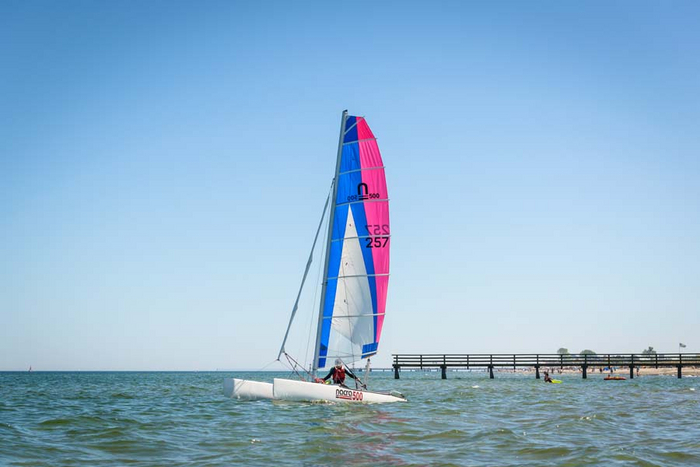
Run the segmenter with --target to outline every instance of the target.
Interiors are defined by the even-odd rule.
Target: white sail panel
[[[360,241],[358,237],[355,220],[349,208],[347,218],[339,271],[331,326],[333,330],[329,344],[329,353],[351,361],[359,360],[362,355],[362,345],[373,341],[374,330],[372,317],[373,313],[372,298]]]

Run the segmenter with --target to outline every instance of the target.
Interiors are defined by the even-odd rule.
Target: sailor
[[[321,380],[326,381],[330,378],[332,378],[334,384],[344,386],[344,383],[346,375],[349,376],[357,381],[359,381],[357,377],[348,369],[344,368],[342,361],[338,357],[335,361],[335,366],[330,369],[329,373]],[[367,386],[362,385],[363,389]]]

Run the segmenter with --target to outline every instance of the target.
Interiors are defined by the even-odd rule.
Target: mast
[[[323,280],[321,298],[319,308],[319,315],[316,336],[316,340],[314,352],[314,358],[312,366],[312,374],[315,378],[318,367],[321,335],[323,320],[323,311],[327,287],[327,278],[334,219],[339,175],[345,129],[348,111],[344,110],[341,117],[341,124],[338,147],[335,173],[334,177],[329,216],[329,221],[325,257],[323,271]]]

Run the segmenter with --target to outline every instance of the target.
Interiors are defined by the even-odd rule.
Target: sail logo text
[[[380,198],[380,193],[369,193],[369,189],[367,183],[361,183],[357,185],[357,195],[349,195],[347,198],[348,201],[361,201],[371,199],[376,199]]]
[[[337,388],[336,391],[336,399],[350,400],[355,401],[363,401],[363,393],[360,391],[355,391],[348,389]]]

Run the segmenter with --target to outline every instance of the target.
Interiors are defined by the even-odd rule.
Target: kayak
[[[608,376],[603,379],[605,380],[626,380],[626,378],[621,376]]]

